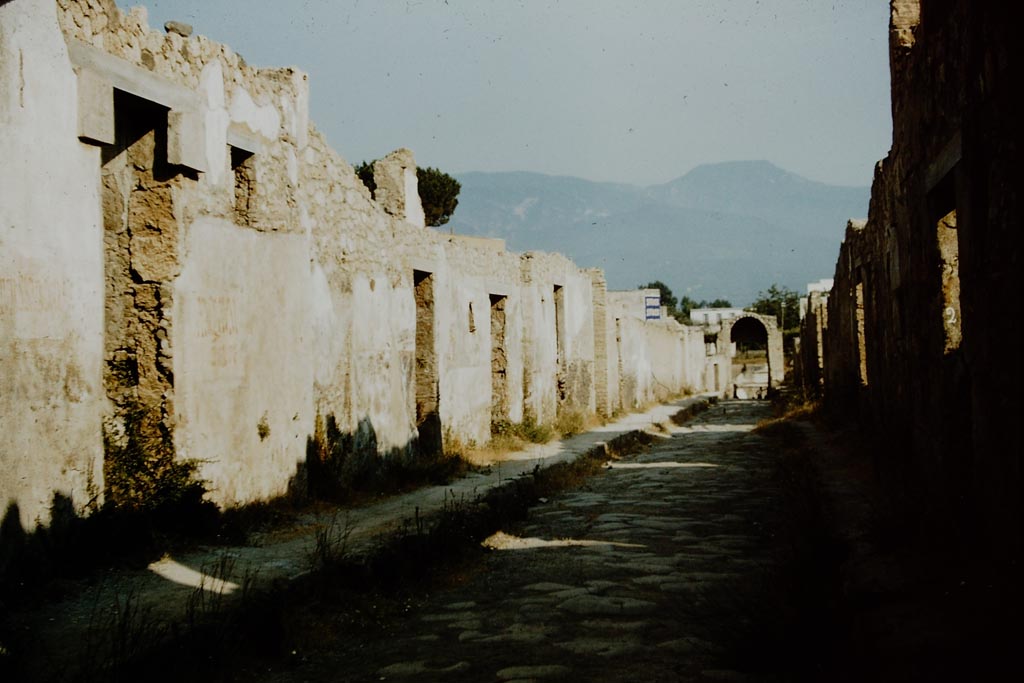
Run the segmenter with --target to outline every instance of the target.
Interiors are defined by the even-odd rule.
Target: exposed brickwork
[[[168,166],[165,155],[166,112],[126,95],[115,99],[118,142],[104,150],[103,189],[106,273],[106,358],[105,389],[115,408],[114,421],[123,420],[125,411],[143,410],[145,418],[140,425],[154,436],[168,437],[173,431],[173,374],[170,342],[173,281],[179,270],[179,234],[173,212],[172,192],[179,185],[178,172]],[[122,424],[110,425],[113,434],[123,434]]]

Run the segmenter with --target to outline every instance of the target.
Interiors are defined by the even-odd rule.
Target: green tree
[[[427,226],[436,227],[446,224],[453,214],[458,204],[458,196],[462,185],[453,177],[433,167],[417,168],[418,186]]]
[[[705,305],[703,301],[701,307],[716,308],[731,308],[733,307],[732,303],[728,300],[723,298],[718,298],[713,300]]]
[[[747,310],[766,315],[770,315],[776,318],[779,328],[784,334],[799,329],[799,296],[796,292],[785,287],[774,284],[766,291],[759,292],[758,298],[754,302]]]
[[[678,309],[680,315],[684,317],[686,321],[689,321],[691,309],[702,307],[699,303],[687,295],[683,295],[679,300]]]
[[[364,160],[355,166],[354,170],[356,174],[367,188],[370,192],[372,197],[376,189],[373,172],[373,161],[368,162]]]

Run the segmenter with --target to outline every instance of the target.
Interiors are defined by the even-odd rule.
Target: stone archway
[[[730,382],[733,386],[733,395],[738,398],[755,398],[759,395],[766,395],[768,391],[777,388],[784,380],[783,336],[774,317],[750,312],[746,312],[735,318],[724,321],[718,334],[718,348],[731,358],[736,358],[740,344],[763,339],[764,355],[763,361],[759,361],[756,352],[750,364],[740,363],[738,369],[730,374]]]

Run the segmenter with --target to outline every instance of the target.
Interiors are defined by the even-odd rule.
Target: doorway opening
[[[508,361],[506,349],[506,312],[507,296],[491,294],[490,299],[491,364],[491,386],[492,390],[491,411],[491,424],[499,423],[508,420],[509,413],[508,400],[508,382],[507,371]]]
[[[434,455],[441,452],[441,432],[439,412],[438,372],[435,339],[435,308],[434,277],[432,273],[416,270],[413,276],[416,313],[415,344],[415,413],[416,425],[419,433],[418,446],[421,453]]]

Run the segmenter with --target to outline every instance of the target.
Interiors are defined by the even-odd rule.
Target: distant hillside
[[[778,225],[783,225],[802,235],[819,236],[829,230],[836,230],[841,235],[847,219],[865,217],[870,193],[870,187],[847,187],[833,186],[809,180],[779,168],[766,161],[743,161],[703,165],[668,183],[647,188],[650,197],[676,206],[757,217]]]
[[[757,293],[775,282],[801,291],[807,282],[831,275],[847,218],[866,216],[870,188],[835,187],[811,181],[764,162],[733,162],[702,166],[667,184],[645,188],[524,172],[462,174],[457,177],[463,188],[450,226],[455,232],[506,238],[509,248],[517,251],[542,250],[563,252],[582,266],[604,267],[611,289],[626,289],[660,278],[678,294],[688,294],[695,299],[724,297],[741,306],[753,300]]]

